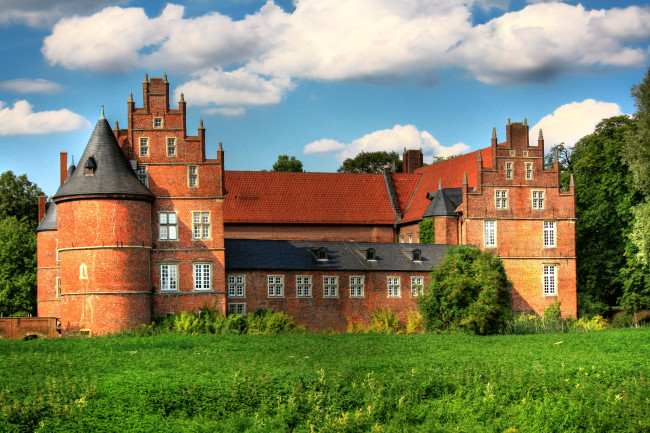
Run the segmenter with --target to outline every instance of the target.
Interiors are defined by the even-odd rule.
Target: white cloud
[[[90,122],[82,116],[65,109],[53,111],[48,111],[34,112],[31,104],[24,100],[20,100],[15,103],[13,108],[9,108],[4,102],[0,101],[0,136],[17,135],[27,135],[69,131],[87,128],[90,126]]]
[[[548,149],[552,146],[562,143],[569,146],[573,146],[579,139],[594,132],[594,127],[603,119],[623,114],[619,104],[599,101],[592,99],[588,99],[581,102],[574,102],[563,105],[550,114],[544,117],[535,125],[530,130],[530,143],[533,144],[537,143],[539,129],[542,129],[545,142],[545,148]]]
[[[218,114],[226,116],[236,117],[245,115],[246,111],[243,107],[222,107],[218,108],[212,108],[204,110],[203,113],[207,115],[211,115]]]
[[[14,79],[0,82],[0,89],[1,89],[17,93],[55,93],[61,90],[61,86],[60,84],[43,79],[31,79],[22,78],[18,79]]]
[[[107,5],[111,5],[128,3],[130,0],[67,0],[63,1],[41,0],[3,0],[0,10],[0,25],[23,24],[32,27],[48,27],[56,21],[64,17],[74,13],[84,14],[93,12]]]
[[[422,149],[425,158],[431,159],[435,156],[449,156],[469,151],[469,146],[463,143],[457,143],[451,146],[442,146],[428,131],[419,131],[414,125],[396,125],[391,129],[377,130],[347,144],[329,139],[323,139],[307,144],[304,148],[303,153],[320,153],[336,151],[336,159],[341,162],[348,158],[353,158],[362,151],[366,152],[383,151],[389,152],[394,151],[401,154],[404,148],[411,149]]]

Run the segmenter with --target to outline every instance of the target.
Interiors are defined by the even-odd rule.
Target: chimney
[[[38,222],[40,223],[44,217],[46,209],[45,210],[46,204],[46,197],[44,196],[39,196],[38,199]]]
[[[408,150],[404,149],[403,158],[403,173],[412,173],[423,166],[423,154],[421,149],[414,149]]]
[[[66,181],[67,177],[67,159],[68,155],[67,152],[60,152],[60,183],[61,185]]]

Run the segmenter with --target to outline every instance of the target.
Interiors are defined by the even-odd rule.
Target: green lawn
[[[482,337],[458,335],[371,335],[367,334],[255,336],[219,335],[132,337],[22,341],[0,341],[0,431],[91,432],[115,431],[268,432],[441,431],[486,432],[645,432],[650,431],[650,328],[585,333]]]

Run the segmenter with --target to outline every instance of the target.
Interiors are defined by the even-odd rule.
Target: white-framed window
[[[495,205],[496,209],[507,209],[508,207],[508,190],[495,190]]]
[[[338,276],[323,276],[323,297],[338,297]]]
[[[399,238],[399,243],[404,243],[404,235],[400,235]]]
[[[176,138],[170,138],[172,137],[168,138],[167,139],[167,156],[171,157],[175,157],[177,155],[176,150]]]
[[[556,247],[556,225],[554,221],[544,221],[543,226],[543,235],[544,247]]]
[[[149,139],[145,137],[141,137],[139,140],[139,155],[142,156],[149,156]]]
[[[296,297],[311,297],[312,289],[312,281],[311,276],[307,276],[301,275],[303,276],[296,276]]]
[[[228,314],[232,314],[245,315],[246,313],[246,304],[244,303],[228,303],[227,306],[227,312]]]
[[[178,240],[178,223],[177,216],[175,212],[159,212],[159,240]]]
[[[161,117],[154,117],[153,120],[153,127],[156,128],[162,128],[163,126],[163,118]]]
[[[57,298],[61,297],[61,281],[60,277],[56,277],[55,282],[55,290],[56,296]]]
[[[194,277],[194,290],[200,291],[201,290],[211,290],[211,264],[207,263],[193,263]]]
[[[557,294],[557,265],[553,264],[544,264],[543,267],[543,292],[544,296],[549,296]]]
[[[505,171],[506,179],[513,179],[513,162],[506,162],[505,167]]]
[[[160,290],[167,291],[173,291],[178,290],[178,264],[160,264]]]
[[[188,183],[189,187],[198,187],[198,167],[196,166],[188,166]]]
[[[525,165],[526,180],[531,180],[533,177],[533,166],[532,162],[526,162]]]
[[[545,193],[544,191],[532,191],[532,208],[535,209],[544,209],[544,205]]]
[[[228,275],[228,297],[245,297],[245,275]]]
[[[400,277],[396,277],[388,276],[387,279],[388,297],[391,298],[395,298],[400,297]]]
[[[496,247],[496,220],[484,220],[484,247]]]
[[[513,149],[509,151],[509,155],[512,156],[516,156],[516,150]]]
[[[364,276],[350,276],[349,282],[350,292],[350,297],[359,298],[364,297]]]
[[[137,170],[137,174],[138,178],[142,184],[148,187],[148,180],[147,167],[142,165],[138,165]]]
[[[284,275],[267,275],[267,281],[268,297],[284,297]]]
[[[410,233],[409,232],[407,236],[408,240],[408,243],[412,243],[412,234]]]
[[[197,240],[200,239],[210,239],[210,213],[197,211],[198,212],[192,212],[193,218],[193,239]]]
[[[419,276],[411,276],[411,292],[413,297],[416,297],[422,294],[423,290],[423,277]]]

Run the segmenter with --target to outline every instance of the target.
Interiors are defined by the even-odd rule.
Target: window
[[[284,276],[278,276],[268,275],[268,297],[283,297],[284,287]]]
[[[210,212],[193,212],[193,239],[210,239]]]
[[[512,149],[514,150],[510,150],[509,153],[510,156],[515,156],[516,154],[516,150]]]
[[[319,261],[328,261],[328,252],[327,248],[323,247],[322,247],[317,250],[317,256]]]
[[[524,157],[528,157],[529,156],[529,152],[525,150],[522,152]]]
[[[408,239],[408,243],[412,243],[412,234],[410,233],[407,235]]]
[[[147,167],[145,166],[141,166],[139,165],[137,169],[137,174],[138,178],[142,184],[148,187],[148,180]]]
[[[387,277],[388,295],[389,298],[393,297],[395,298],[400,297],[400,277]]]
[[[532,191],[532,205],[533,209],[544,209],[544,191]]]
[[[492,220],[484,220],[484,247],[496,247],[496,221]]]
[[[206,263],[196,263],[193,265],[194,271],[194,290],[211,290],[211,265]]]
[[[227,306],[227,310],[228,314],[246,315],[246,304],[244,303],[228,303]]]
[[[159,240],[177,240],[177,216],[175,212],[159,212]]]
[[[401,235],[399,237],[399,243],[404,243],[404,237],[405,236]]]
[[[61,281],[60,277],[56,277],[55,285],[56,295],[57,298],[61,297]]]
[[[323,297],[338,297],[338,276],[323,276]]]
[[[372,261],[376,260],[375,251],[373,248],[368,248],[366,251],[366,260],[368,261]]]
[[[495,203],[496,209],[507,209],[508,207],[508,190],[495,190]]]
[[[153,127],[156,128],[162,128],[163,124],[163,119],[160,117],[155,117],[153,120]]]
[[[421,250],[417,249],[416,249],[412,251],[412,261],[416,262],[420,262],[421,260]]]
[[[350,297],[360,298],[364,296],[364,276],[350,276]]]
[[[245,297],[245,275],[228,275],[228,296],[233,297]]]
[[[312,287],[311,276],[296,276],[296,297],[311,297]]]
[[[544,247],[555,247],[555,222],[551,221],[544,221],[543,228],[543,233]]]
[[[189,187],[197,187],[198,185],[198,167],[196,166],[189,166],[188,169],[188,183]]]
[[[416,297],[422,294],[423,286],[423,277],[416,276],[412,276],[411,279],[411,287],[412,297]]]
[[[526,178],[527,180],[531,180],[533,178],[532,175],[532,168],[533,164],[530,162],[526,162],[525,165]]]
[[[513,179],[513,163],[511,162],[506,162],[506,167],[505,171],[506,175],[506,179]]]
[[[557,277],[556,273],[557,265],[544,265],[543,270],[543,293],[545,296],[556,295],[557,293]]]
[[[160,267],[161,275],[160,286],[160,290],[173,291],[178,289],[178,281],[177,264],[161,264]]]
[[[149,156],[149,139],[147,138],[140,138],[139,142],[140,144],[139,148],[139,152],[140,156]]]
[[[167,138],[167,156],[171,157],[176,156],[176,139],[174,138]]]

